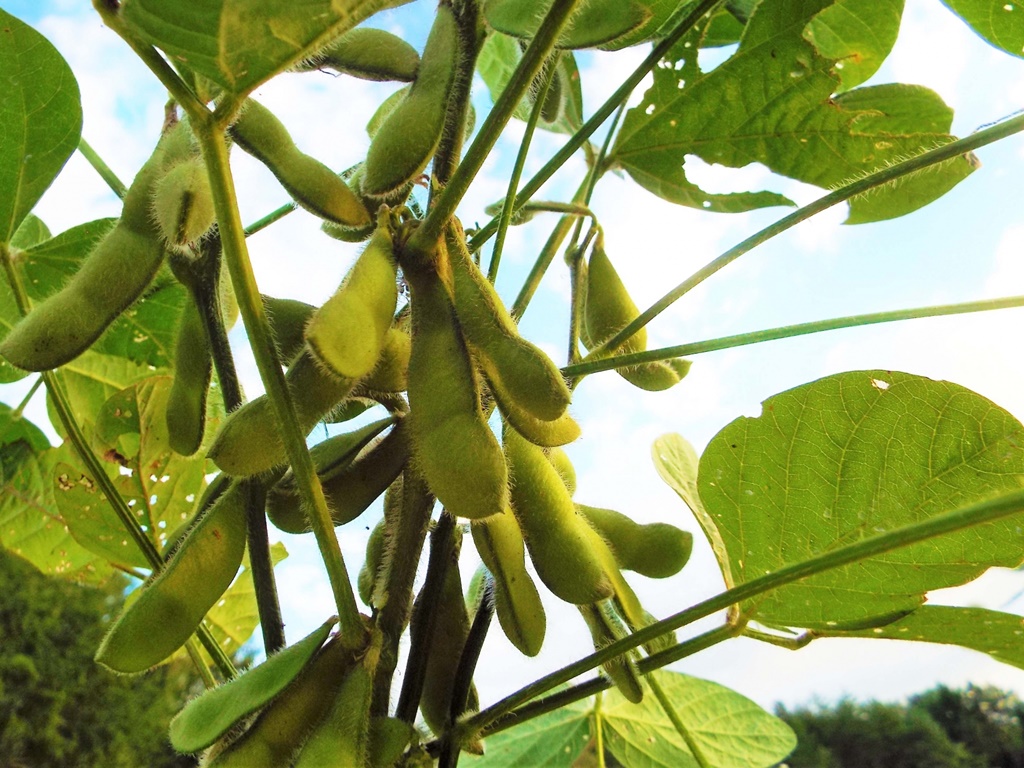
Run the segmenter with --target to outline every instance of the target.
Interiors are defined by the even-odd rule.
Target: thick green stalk
[[[756,247],[804,221],[833,206],[922,169],[954,158],[1024,130],[1024,114],[886,168],[844,186],[793,212],[736,245],[703,267],[670,291],[620,331],[590,352],[586,361],[606,356],[684,295],[712,275]]]
[[[86,141],[84,138],[81,138],[78,146],[78,150],[118,197],[123,198],[127,192],[127,188],[120,180],[112,170]]]
[[[244,323],[263,383],[281,429],[281,435],[304,505],[309,512],[310,522],[328,574],[338,613],[342,641],[347,647],[358,648],[364,643],[364,629],[324,495],[307,448],[304,435],[298,425],[295,409],[277,354],[270,327],[251,266],[237,204],[224,133],[205,122],[193,126],[207,165],[225,258]]]
[[[562,373],[568,377],[576,377],[642,363],[693,355],[730,348],[827,331],[904,320],[972,313],[1024,306],[1024,295],[1005,298],[855,315],[786,326],[734,335],[704,341],[593,360],[587,358],[582,362],[562,368]]]
[[[682,611],[645,627],[579,660],[541,678],[458,724],[454,730],[460,741],[475,737],[491,723],[520,705],[577,676],[662,635],[688,625],[702,618],[804,578],[939,536],[1024,512],[1024,491],[1016,491],[969,505],[935,517],[867,538],[790,565],[727,590]],[[660,652],[645,661],[668,657],[667,652]]]

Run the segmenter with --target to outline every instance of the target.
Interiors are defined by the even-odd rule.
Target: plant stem
[[[194,637],[190,637],[186,642],[185,649],[202,680],[206,689],[211,689],[217,687],[217,683],[202,657],[199,644]]]
[[[557,70],[560,53],[556,51],[548,60],[547,71],[540,89],[536,96],[517,155],[509,181],[499,220],[496,238],[488,268],[487,276],[492,285],[496,279],[507,231],[511,221],[518,186],[536,127],[539,121],[545,99]]]
[[[596,224],[588,234],[583,243],[570,245],[564,259],[569,269],[571,290],[570,305],[570,316],[567,360],[570,366],[580,360],[579,346],[580,332],[585,301],[586,288],[585,283],[586,273],[582,266],[584,254],[597,233]],[[571,382],[571,388],[575,387],[575,382]]]
[[[973,504],[829,551],[803,561],[785,566],[778,570],[734,587],[689,608],[645,627],[579,660],[541,678],[458,724],[454,730],[463,739],[478,735],[483,728],[521,704],[605,662],[642,645],[669,631],[673,631],[714,613],[804,578],[939,536],[1013,515],[1024,511],[1024,491],[1014,491]],[[643,660],[649,662],[666,659],[675,660],[666,650]]]
[[[87,142],[84,138],[81,138],[77,149],[119,198],[123,198],[127,192],[127,188],[110,168]]]
[[[883,169],[842,187],[797,210],[751,236],[710,262],[670,291],[616,334],[590,352],[585,361],[606,356],[685,294],[711,276],[749,251],[802,222],[833,206],[921,169],[949,160],[1024,130],[1024,115],[1022,115]]]
[[[562,373],[566,376],[576,377],[626,366],[684,356],[691,356],[703,353],[769,341],[846,328],[913,319],[980,312],[1024,306],[1024,296],[1012,296],[996,299],[862,314],[779,327],[664,348],[591,360],[589,356],[582,362],[562,368]]]
[[[552,6],[530,43],[518,65],[467,151],[464,158],[434,203],[426,218],[411,238],[410,251],[428,252],[440,236],[448,220],[452,216],[521,100],[557,41],[559,34],[575,7],[582,0],[553,0]]]
[[[603,696],[601,692],[597,692],[595,699],[595,703],[593,712],[595,736],[595,749],[598,768],[606,768],[606,762],[604,752],[603,719],[601,709]]]
[[[419,597],[414,606],[410,632],[410,650],[395,716],[409,723],[414,722],[422,693],[427,657],[430,652],[430,644],[434,633],[438,602],[443,589],[445,574],[454,555],[456,524],[454,517],[443,511],[431,535],[429,560],[424,583]]]
[[[790,650],[797,650],[802,649],[819,636],[816,632],[805,632],[793,637],[786,637],[756,630],[747,627],[743,632],[743,636]]]
[[[298,209],[298,205],[293,201],[286,203],[244,228],[244,235],[248,237],[258,232],[274,223],[294,211]]]
[[[338,614],[341,641],[346,647],[355,649],[363,646],[364,629],[324,495],[305,442],[305,437],[298,425],[294,404],[281,368],[273,338],[253,272],[238,211],[233,180],[229,168],[227,147],[223,131],[206,123],[193,125],[207,166],[225,257],[240,310],[261,377],[281,430],[281,437],[328,574]]]
[[[517,208],[528,201],[559,168],[580,148],[608,117],[628,99],[634,89],[675,44],[683,36],[708,12],[723,0],[701,0],[671,32],[655,46],[651,52],[607,100],[517,194]],[[496,232],[498,218],[494,218],[478,231],[470,243],[470,251],[476,251]]]
[[[676,731],[683,740],[700,768],[711,768],[712,763],[703,752],[679,716],[670,700],[655,677],[651,675],[645,679],[654,693],[663,711],[670,721]]]
[[[26,407],[44,382],[42,375],[36,377],[30,388],[18,405],[12,412],[12,417],[17,419],[21,417]]]

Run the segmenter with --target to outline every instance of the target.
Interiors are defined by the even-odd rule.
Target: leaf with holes
[[[843,90],[848,90],[864,82],[876,72],[896,42],[904,7],[904,0],[839,0],[817,14],[808,24],[804,31],[804,37],[814,45],[820,55],[836,61],[835,67],[841,79]]]

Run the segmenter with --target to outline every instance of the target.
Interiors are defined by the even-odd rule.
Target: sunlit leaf
[[[905,0],[837,0],[834,4],[819,12],[805,28],[804,35],[824,58],[836,60],[842,84],[842,90],[848,90],[862,83],[876,72],[895,44],[899,30]]]
[[[589,708],[580,702],[562,708],[523,723],[485,739],[485,756],[479,757],[463,754],[458,763],[477,768],[517,768],[521,766],[529,766],[539,768],[570,768],[590,739]]]
[[[34,214],[28,214],[18,227],[11,239],[10,246],[21,250],[26,249],[51,238],[52,234],[46,224]]]
[[[68,65],[51,43],[36,31],[0,8],[0,242],[8,242],[19,225],[54,180],[78,144],[81,132],[82,116],[78,85]]]
[[[980,36],[991,44],[1014,56],[1024,57],[1024,2],[1020,0],[942,0],[944,4],[954,12]]]
[[[702,502],[723,536],[734,577],[740,583],[897,527],[908,525],[1024,486],[1024,428],[1013,416],[978,394],[951,383],[891,371],[860,371],[829,376],[764,400],[762,416],[738,418],[715,436],[699,461],[699,491]],[[973,527],[813,576],[755,599],[747,605],[761,623],[827,629],[919,607],[927,591],[964,584],[992,566],[1016,566],[1024,557],[1019,517]]]

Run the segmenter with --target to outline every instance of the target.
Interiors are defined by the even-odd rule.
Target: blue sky
[[[1024,293],[1024,215],[1021,211],[1024,141],[1015,138],[979,151],[983,167],[941,200],[909,217],[878,224],[843,228],[843,210],[834,210],[750,253],[694,291],[649,326],[652,348],[839,315]],[[642,520],[666,520],[698,532],[687,510],[657,477],[649,459],[650,442],[662,432],[680,432],[699,448],[734,417],[758,413],[761,400],[784,389],[839,371],[869,368],[898,369],[964,384],[1024,418],[1024,363],[1018,349],[1024,311],[1010,310],[962,319],[939,319],[836,332],[699,356],[688,379],[668,393],[640,393],[610,372],[582,382],[572,407],[585,436],[568,449],[581,478],[577,501],[626,511]],[[683,663],[679,669],[732,686],[764,705],[851,696],[893,698],[922,690],[936,683],[994,682],[1024,694],[1024,673],[958,649],[868,641],[819,641],[797,654],[746,640],[735,640]],[[85,137],[124,180],[132,178],[160,125],[165,94],[83,2],[0,2],[0,6],[44,31],[70,62],[83,90]],[[673,206],[611,175],[598,188],[592,206],[605,226],[608,250],[638,305],[645,307],[712,257],[785,213],[778,209],[737,216],[714,215]],[[1024,62],[991,49],[933,0],[908,0],[902,41],[874,81],[928,84],[956,110],[954,132],[961,136],[1024,107]],[[360,161],[366,152],[365,122],[392,87],[315,75],[285,75],[260,88],[256,95],[284,119],[301,147],[337,169]],[[357,250],[321,237],[315,220],[300,212],[250,240],[259,283],[270,293],[321,303],[332,291]],[[495,631],[488,642],[477,681],[486,702],[577,656],[590,642],[574,611],[549,603],[549,641],[539,660],[525,660]],[[283,536],[292,555],[279,570],[290,639],[300,637],[330,613],[330,594],[311,540]],[[85,220],[118,213],[117,201],[87,165],[76,156],[40,205],[39,213],[55,232]],[[710,552],[699,536],[693,560],[680,576],[665,583],[636,579],[637,591],[655,614],[665,615],[721,589]],[[556,264],[522,323],[522,332],[562,361],[568,288],[565,272]],[[460,212],[465,222],[484,221],[482,206],[501,197],[523,126],[514,124],[496,149]],[[770,176],[762,169],[725,170],[688,162],[688,169],[713,192],[761,183],[804,204],[821,194],[815,189]],[[254,220],[287,199],[268,171],[238,152],[233,159],[245,221]],[[580,55],[586,108],[594,109],[646,51]],[[497,286],[504,296],[513,296],[553,221],[512,230]],[[936,594],[931,599],[1000,608],[1024,586],[1024,574],[998,570],[956,594]],[[421,3],[375,18],[375,24],[423,41],[428,5]],[[339,532],[347,562],[359,564],[373,513]],[[582,175],[582,162],[571,162],[542,195],[565,200]],[[262,389],[240,331],[233,333],[246,391],[252,397]],[[541,134],[526,168],[529,175],[563,139]],[[464,574],[475,569],[471,547],[465,547]],[[16,403],[19,389],[11,386],[0,397]],[[1024,600],[1009,607],[1024,613]]]

